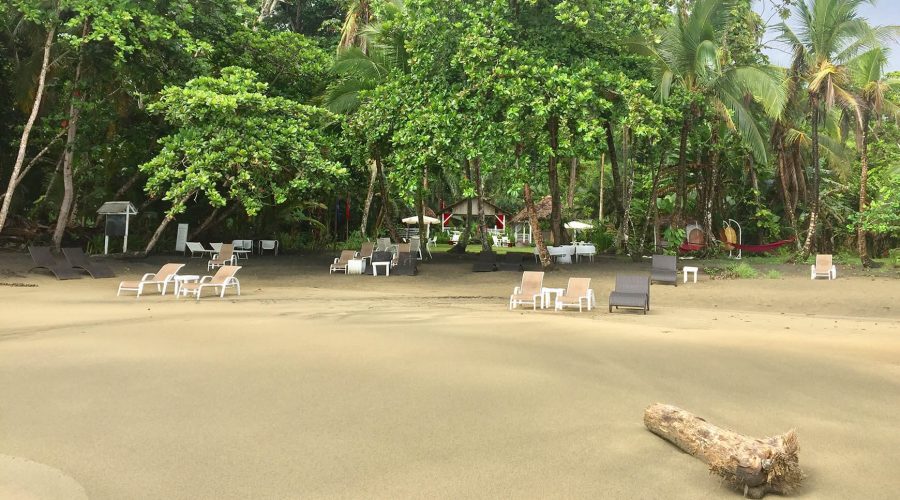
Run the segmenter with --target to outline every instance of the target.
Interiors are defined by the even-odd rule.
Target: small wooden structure
[[[127,247],[129,227],[129,220],[131,215],[137,215],[138,212],[132,203],[128,201],[112,201],[104,203],[98,210],[97,213],[106,217],[104,248],[104,254],[108,254],[109,240],[110,236],[123,237],[123,253],[127,252]]]
[[[441,230],[444,231],[449,228],[452,216],[465,217],[468,213],[468,202],[471,201],[472,205],[472,215],[477,217],[479,213],[479,201],[477,197],[473,197],[464,199],[444,207],[441,211]],[[492,217],[495,223],[495,228],[501,231],[505,229],[506,223],[506,216],[499,207],[483,199],[481,204],[485,215],[490,221]]]
[[[514,226],[514,241],[528,244],[532,244],[532,229],[528,219],[527,206],[510,219],[510,223]],[[541,220],[549,219],[552,208],[552,199],[549,194],[535,204],[535,211],[538,219]]]

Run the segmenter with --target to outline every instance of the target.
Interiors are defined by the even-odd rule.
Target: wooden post
[[[753,438],[720,428],[686,411],[671,405],[656,403],[646,409],[644,415],[645,426],[652,432],[669,441],[691,455],[708,463],[711,472],[721,476],[728,483],[749,498],[761,498],[768,493],[787,494],[799,487],[804,475],[799,465],[798,455],[799,443],[793,430],[781,435],[762,439]]]

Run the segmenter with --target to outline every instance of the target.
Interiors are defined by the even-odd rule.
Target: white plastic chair
[[[275,252],[274,253],[277,257],[279,246],[279,240],[259,240],[259,254],[262,255],[264,251],[270,250]]]
[[[822,276],[826,277],[830,280],[836,279],[836,267],[833,263],[832,255],[826,254],[816,255],[816,263],[811,266],[811,279],[815,280],[818,277]]]
[[[593,259],[596,254],[596,247],[591,244],[576,245],[576,260],[580,260],[581,257],[588,257],[592,263]]]

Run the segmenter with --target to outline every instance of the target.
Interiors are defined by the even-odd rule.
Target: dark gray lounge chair
[[[29,252],[35,265],[29,271],[40,268],[46,269],[55,275],[59,280],[76,279],[80,278],[81,274],[69,264],[55,258],[51,253],[49,247],[41,247],[29,246]]]
[[[374,251],[372,255],[371,262],[370,264],[366,266],[365,274],[369,275],[373,275],[374,266],[371,264],[377,263],[381,263],[386,262],[391,263],[393,259],[393,254],[389,251]],[[380,274],[384,274],[384,269],[382,269]]]
[[[497,270],[497,254],[491,251],[483,251],[478,254],[478,259],[473,267],[473,272],[491,272]]]
[[[90,274],[94,279],[103,278],[110,278],[115,277],[115,274],[106,264],[90,260],[86,254],[79,248],[62,248],[62,252],[66,260],[71,267],[84,270]]]
[[[397,263],[391,270],[391,274],[414,276],[417,274],[417,258],[410,252],[402,252],[398,254]]]
[[[653,255],[651,269],[651,282],[657,282],[671,284],[677,287],[677,260],[676,256],[660,255]]]
[[[497,264],[498,270],[505,271],[513,271],[520,272],[524,270],[523,264],[526,254],[515,252],[509,252],[502,256],[501,260]]]
[[[612,312],[613,307],[626,307],[639,308],[643,310],[645,315],[649,309],[649,300],[650,278],[646,275],[617,274],[615,288],[610,294],[609,299],[609,311]]]

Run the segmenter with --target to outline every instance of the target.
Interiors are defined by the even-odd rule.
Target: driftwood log
[[[799,443],[793,430],[781,435],[762,439],[751,438],[716,426],[705,420],[675,406],[657,403],[648,407],[644,414],[644,423],[650,431],[671,442],[689,454],[706,462],[710,468],[710,472],[719,475],[730,485],[750,498],[761,498],[768,493],[786,494],[798,487],[804,476],[799,464],[798,455]]]

